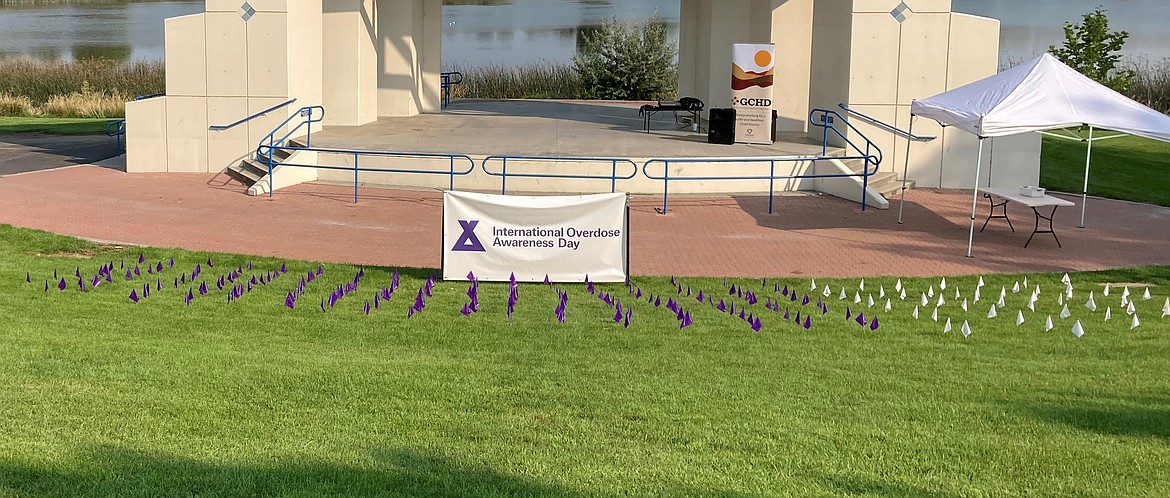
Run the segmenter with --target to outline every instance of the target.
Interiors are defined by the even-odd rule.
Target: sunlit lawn
[[[1133,136],[1094,142],[1088,189],[1089,195],[1170,206],[1170,144]],[[1086,143],[1055,138],[1045,137],[1043,141],[1041,160],[1041,186],[1052,190],[1079,194],[1083,191],[1087,147]],[[1105,136],[1117,134],[1110,131],[1097,131],[1096,136]],[[1081,135],[1087,136],[1087,130]]]
[[[973,303],[975,278],[929,279],[906,279],[907,300],[897,298],[894,278],[855,280],[818,280],[815,294],[808,279],[729,281],[761,299],[748,312],[762,316],[762,332],[689,296],[700,291],[741,308],[720,279],[682,279],[683,297],[667,277],[635,278],[641,301],[620,283],[597,286],[634,310],[630,328],[613,323],[614,310],[580,285],[570,285],[566,324],[557,323],[553,288],[523,283],[513,320],[505,318],[506,284],[480,284],[480,312],[464,318],[467,282],[439,282],[422,312],[408,319],[407,311],[432,270],[404,269],[395,296],[366,315],[363,305],[391,281],[392,268],[367,268],[357,290],[323,313],[319,302],[358,272],[355,266],[324,264],[324,276],[308,284],[294,311],[284,307],[285,296],[316,263],[288,261],[288,273],[230,303],[215,281],[242,266],[245,280],[285,263],[264,258],[144,248],[140,275],[127,282],[122,265],[136,266],[140,250],[103,247],[40,232],[0,227],[0,496],[748,496],[842,494],[949,496],[1067,495],[1114,496],[1170,495],[1170,318],[1160,318],[1170,269],[1151,268],[1074,275],[1069,319],[1059,319],[1060,275],[1028,275],[1028,287],[1042,287],[1035,314],[1025,309],[1029,291],[1010,291],[1025,276],[987,276],[980,302]],[[1119,308],[1122,286],[1101,295],[1106,281],[1152,284],[1153,299],[1140,300],[1141,287],[1131,287],[1142,326],[1130,331],[1131,318]],[[695,323],[680,332],[675,314],[647,302],[650,292],[681,301]],[[106,262],[114,264],[113,282],[78,291],[75,268],[88,279]],[[202,297],[190,281],[175,288],[172,280],[199,263],[210,292]],[[880,319],[877,332],[844,319],[847,309]],[[814,315],[809,331],[782,319],[783,310]],[[930,286],[936,293],[917,321],[910,314]],[[985,318],[1003,287],[1008,293],[996,319]],[[800,291],[797,303],[774,292],[776,284]],[[136,304],[127,297],[147,283],[153,292]],[[164,262],[161,276],[146,273],[145,264]],[[1092,288],[1099,310],[1091,313],[1084,305]],[[1077,319],[1087,331],[1079,340],[1069,332]],[[51,281],[54,271],[68,283],[64,292]],[[973,327],[969,339],[958,333],[964,319]],[[782,303],[778,313],[763,306],[776,298]],[[941,294],[938,323],[929,318]],[[943,334],[945,318],[952,318],[954,332]],[[884,312],[883,288],[894,309]],[[829,313],[814,311],[819,296]],[[1044,332],[1048,314],[1056,327]]]

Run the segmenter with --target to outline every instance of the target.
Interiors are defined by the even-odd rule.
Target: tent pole
[[[1085,169],[1084,182],[1082,197],[1082,210],[1080,222],[1078,228],[1085,228],[1085,217],[1087,198],[1087,192],[1089,177],[1089,173],[1094,134],[1094,128],[1091,124],[1089,127],[1089,135],[1087,143],[1087,148]]]
[[[973,237],[978,197],[978,187],[983,153],[984,137],[979,137],[979,148],[977,166],[975,175],[975,179],[973,183],[973,196],[972,207],[970,215],[970,224],[969,241],[967,257],[972,257]]]
[[[911,114],[907,134],[907,144],[905,154],[905,158],[902,183],[898,222],[899,224],[903,224],[903,213],[907,180],[908,166],[911,147],[912,142],[914,118],[913,114]]]

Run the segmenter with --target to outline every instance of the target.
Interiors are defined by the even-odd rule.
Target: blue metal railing
[[[810,122],[813,126],[822,128],[822,148],[820,156],[757,157],[733,158],[718,157],[712,158],[651,158],[642,165],[642,173],[646,178],[663,182],[663,215],[668,212],[669,182],[674,181],[765,180],[769,181],[769,214],[774,212],[774,185],[777,180],[862,177],[862,211],[867,208],[867,194],[869,177],[877,172],[883,157],[880,148],[834,110],[814,109],[810,114]],[[728,163],[768,165],[768,174],[749,175],[689,176],[670,176],[670,164],[685,164],[689,163]],[[864,160],[864,166],[859,173],[809,174],[776,174],[776,164],[781,163],[813,162],[832,159],[839,160]],[[828,142],[830,132],[847,144],[846,155],[830,155]],[[838,119],[865,142],[863,147],[857,144],[835,125]],[[652,164],[663,164],[662,175],[652,174],[649,170]]]
[[[113,137],[117,140],[115,152],[118,153],[124,152],[122,137],[125,135],[126,128],[125,124],[126,120],[124,119],[113,121],[107,124],[105,132],[108,137]]]
[[[443,72],[440,74],[441,78],[441,107],[444,108],[448,107],[450,103],[451,87],[454,85],[460,85],[463,81],[463,76],[461,72],[455,71]]]
[[[878,163],[874,162],[873,171],[867,169],[872,157],[852,156],[790,156],[792,157],[701,158],[654,158],[645,162],[642,167],[642,173],[646,178],[663,182],[663,203],[662,214],[668,214],[669,181],[676,181],[760,180],[769,180],[768,196],[768,213],[772,215],[774,204],[774,184],[776,180],[832,178],[842,178],[863,176],[867,177],[877,172]],[[687,163],[711,163],[762,164],[768,165],[768,174],[725,176],[670,176],[670,165]],[[776,175],[776,163],[786,163],[813,162],[829,159],[845,160],[852,159],[867,159],[867,168],[860,173],[840,174],[810,174]],[[648,168],[653,164],[663,164],[663,171],[662,175],[653,175]],[[864,209],[866,201],[863,190],[862,204]]]
[[[220,131],[229,129],[247,122],[258,117],[287,106],[293,103],[298,99],[293,98],[286,101],[250,115],[227,125],[214,125],[209,127],[210,130],[216,131]]]
[[[167,94],[164,92],[160,92],[152,94],[144,95],[140,95],[135,97],[135,101],[165,96]]]
[[[261,140],[256,149],[256,159],[266,164],[268,170],[269,188],[269,197],[273,196],[273,181],[272,177],[274,165],[281,164],[274,157],[274,153],[284,146],[286,142],[303,128],[307,127],[306,134],[306,147],[311,147],[311,134],[312,124],[323,121],[325,111],[323,106],[307,106],[290,115]],[[275,135],[283,128],[297,118],[305,118],[278,139]],[[287,105],[296,99],[282,104]]]
[[[269,159],[267,163],[269,167],[269,193],[272,197],[272,169],[274,165],[304,168],[353,171],[354,177],[354,197],[355,203],[359,202],[359,172],[366,172],[443,175],[449,176],[449,188],[454,191],[454,177],[470,175],[475,170],[476,162],[469,156],[462,154],[420,153],[321,148],[276,146],[269,146],[261,144],[257,154],[265,154]],[[447,160],[449,167],[448,171],[393,168],[369,168],[360,166],[360,157],[390,157]],[[277,151],[287,151],[290,155],[299,151],[309,151],[321,154],[332,154],[353,156],[353,167],[310,164],[300,164],[280,161],[272,157]],[[456,162],[467,162],[466,169],[456,170]]]
[[[591,180],[610,180],[611,186],[611,193],[616,191],[616,180],[626,180],[634,178],[638,172],[638,165],[631,160],[624,158],[600,157],[563,157],[541,156],[493,155],[485,157],[481,163],[481,168],[486,175],[501,177],[501,195],[506,195],[506,183],[508,177],[527,178],[557,178]],[[530,162],[579,162],[610,163],[612,168],[610,175],[591,175],[556,173],[526,173],[508,172],[508,160]],[[630,175],[618,175],[618,164],[628,164],[631,168]],[[491,171],[488,167],[488,163],[498,161],[502,164],[499,172]]]
[[[846,154],[850,148],[858,157],[850,157],[846,159],[864,159],[865,163],[862,172],[862,211],[867,210],[867,194],[870,175],[875,174],[883,159],[883,154],[879,147],[854,126],[838,112],[824,109],[812,109],[809,120],[812,126],[822,128],[822,155],[828,155],[829,131],[849,145]],[[843,122],[848,131],[852,131],[865,142],[864,151],[840,129],[836,125],[837,120]],[[871,161],[874,165],[874,172],[868,172]],[[819,116],[819,120],[815,119]]]

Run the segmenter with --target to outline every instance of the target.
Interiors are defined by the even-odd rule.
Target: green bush
[[[585,97],[591,99],[614,100],[654,100],[671,97],[677,92],[675,87],[677,70],[674,63],[676,45],[668,40],[667,26],[657,17],[642,23],[621,23],[614,16],[593,33],[582,33],[582,46],[578,54],[574,56],[574,67],[580,75]]]

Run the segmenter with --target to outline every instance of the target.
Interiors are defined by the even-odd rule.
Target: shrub
[[[675,93],[676,69],[673,61],[676,54],[676,45],[668,40],[666,25],[657,17],[643,23],[621,23],[614,16],[592,33],[582,33],[581,50],[574,57],[574,67],[580,75],[585,97],[592,99],[619,100],[654,100],[669,97]]]
[[[35,116],[39,114],[38,110],[32,101],[26,96],[14,96],[6,94],[0,94],[0,116]]]

